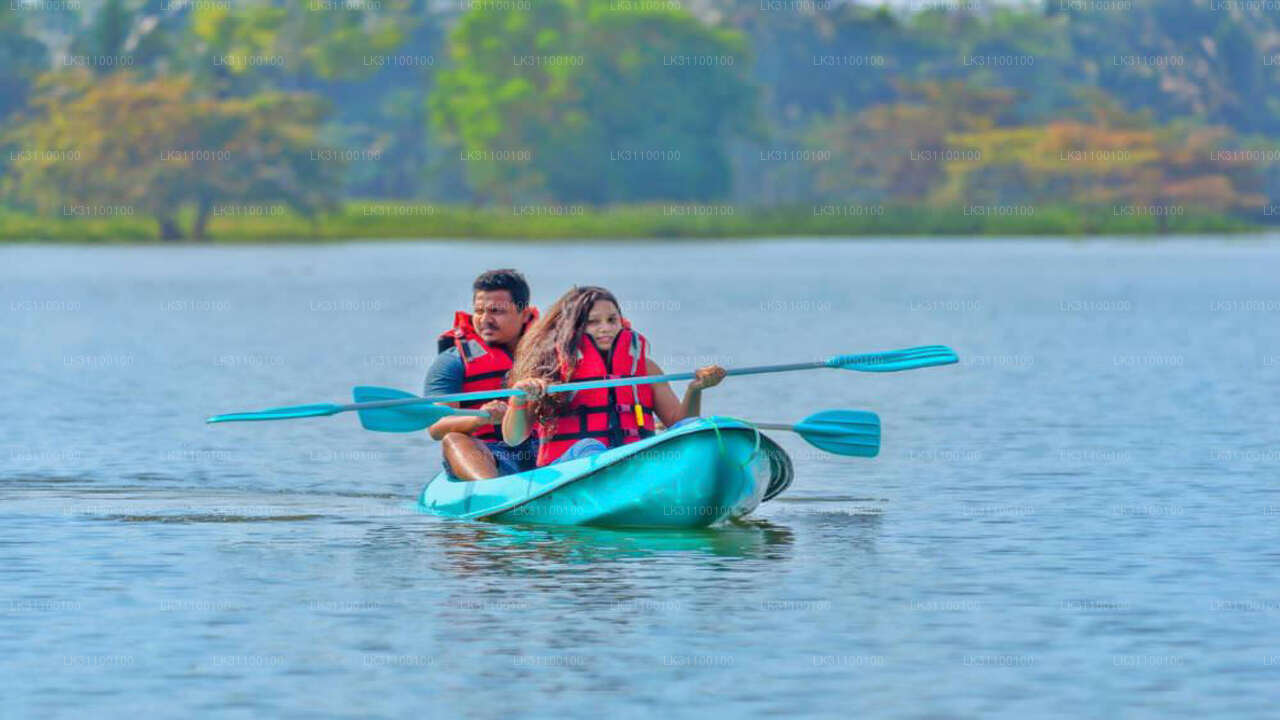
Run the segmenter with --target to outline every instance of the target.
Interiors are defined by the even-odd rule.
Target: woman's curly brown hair
[[[528,378],[542,378],[554,383],[567,381],[576,367],[578,356],[578,341],[584,332],[590,311],[597,301],[606,300],[621,308],[616,297],[606,289],[596,286],[575,286],[558,299],[544,314],[527,329],[517,347],[515,360],[509,378],[510,386]],[[527,412],[531,425],[548,423],[566,410],[570,401],[569,393],[557,393],[545,396],[544,400],[527,405]]]

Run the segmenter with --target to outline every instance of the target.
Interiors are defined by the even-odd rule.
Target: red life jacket
[[[535,426],[540,440],[537,466],[551,464],[581,438],[597,438],[610,448],[638,441],[654,434],[654,397],[652,385],[640,385],[575,391],[566,412],[544,426]],[[618,334],[607,357],[602,356],[592,340],[584,334],[579,339],[579,359],[570,377],[561,379],[565,382],[583,382],[593,380],[647,376],[647,342],[643,336],[627,327]]]
[[[457,310],[452,328],[441,334],[438,339],[438,351],[442,352],[451,347],[456,348],[464,366],[464,379],[460,392],[470,392],[504,388],[507,375],[513,364],[511,356],[501,348],[488,346],[475,331],[471,314]],[[486,442],[497,442],[502,440],[500,428],[490,424],[478,429],[472,436]],[[462,408],[478,408],[490,401],[485,399],[457,403]],[[538,314],[536,307],[533,311],[530,323],[537,318]]]

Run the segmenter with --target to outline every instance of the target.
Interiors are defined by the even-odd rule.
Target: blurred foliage
[[[367,78],[378,66],[362,61],[365,57],[382,56],[404,45],[407,29],[414,24],[403,3],[343,3],[338,11],[323,2],[235,5],[215,3],[199,4],[191,13],[189,34],[192,41],[187,59],[188,67],[208,82],[219,84],[225,93],[282,86],[293,90],[320,82]]]
[[[532,238],[549,240],[632,237],[681,238],[889,235],[1074,235],[1105,234],[1152,235],[1163,232],[1218,233],[1250,231],[1254,226],[1236,217],[1218,213],[1197,213],[1166,218],[1114,214],[1107,207],[1084,213],[1077,205],[1046,205],[1027,215],[976,215],[957,207],[923,207],[912,205],[870,206],[857,213],[815,213],[813,207],[734,208],[730,206],[702,206],[707,214],[684,212],[685,206],[635,205],[601,208],[565,206],[562,213],[524,216],[514,223],[511,208],[483,208],[396,202],[353,202],[335,211],[308,218],[280,207],[266,206],[261,214],[247,216],[215,215],[210,221],[210,233],[221,241],[259,241],[306,242],[360,238],[404,239],[478,237],[518,241]],[[154,239],[153,225],[135,217],[89,218],[79,217],[56,223],[28,213],[0,210],[0,238],[19,240],[137,241]],[[176,216],[180,223],[190,223],[193,213],[188,207]]]
[[[305,215],[332,204],[341,158],[315,144],[316,127],[324,112],[318,100],[304,95],[262,93],[246,98],[223,99],[197,96],[188,78],[159,78],[144,81],[125,71],[95,80],[86,71],[47,76],[39,88],[27,121],[11,133],[16,145],[37,149],[13,163],[8,181],[14,194],[48,213],[65,207],[118,208],[154,217],[163,239],[175,239],[183,235],[175,217],[186,204],[196,208],[190,234],[202,239],[209,215],[217,204],[283,201]]]
[[[816,172],[816,192],[830,199],[855,199],[862,202],[912,202],[942,207],[964,205],[993,206],[1063,204],[1194,208],[1199,210],[1257,212],[1266,202],[1264,173],[1229,128],[1181,123],[1157,125],[1145,114],[1126,113],[1100,97],[1089,121],[1070,119],[1037,124],[1002,125],[997,121],[1014,100],[1007,91],[977,90],[959,83],[926,83],[911,89],[906,102],[878,105],[858,113],[836,115],[816,125],[810,144],[852,161],[822,164]]]
[[[820,198],[883,202],[892,200],[914,202],[926,201],[945,180],[945,160],[948,155],[959,151],[950,138],[953,133],[986,130],[995,126],[997,118],[1013,104],[1014,93],[1005,89],[987,90],[974,88],[958,81],[921,83],[902,89],[903,102],[878,105],[857,113],[837,113],[813,123],[809,143],[811,149],[830,152],[842,162],[822,162],[815,172],[814,191]]]
[[[1221,127],[1199,128],[1176,126],[1135,129],[1105,127],[1069,121],[1037,126],[1006,128],[952,136],[950,140],[958,147],[971,148],[978,160],[957,159],[946,162],[947,179],[936,195],[942,204],[959,200],[984,204],[1043,203],[1059,202],[1147,207],[1186,207],[1218,211],[1237,210],[1246,212],[1260,209],[1266,200],[1262,192],[1263,177],[1252,164],[1218,151],[1230,135]]]
[[[685,11],[668,9],[631,9],[612,0],[546,0],[529,9],[474,10],[463,17],[450,39],[450,68],[442,72],[430,104],[440,127],[457,140],[471,186],[488,198],[502,202],[540,197],[597,204],[671,198],[705,199],[726,195],[732,182],[726,143],[755,129],[754,91],[746,77],[749,65],[745,43],[736,33],[709,27]]]
[[[1224,125],[1238,132],[1280,134],[1280,60],[1271,57],[1280,51],[1280,15],[1265,3],[1234,3],[1221,0],[1133,0],[1131,11],[1087,12],[1070,9],[1070,3],[1046,3],[1048,17],[1068,19],[1065,29],[1085,83],[1099,87],[1121,100],[1128,109],[1147,108],[1160,118],[1188,116],[1209,124]]]
[[[24,31],[22,13],[9,4],[0,7],[0,122],[4,121],[8,115],[26,104],[31,83],[48,65],[47,48],[37,39]]]
[[[943,209],[1027,203],[1044,208],[1174,205],[1249,219],[1271,218],[1280,189],[1280,14],[1259,4],[1177,0],[915,3],[916,11],[864,2],[788,3],[697,0],[675,3],[617,0],[380,0],[285,1],[83,0],[77,3],[7,3],[0,10],[0,155],[5,205],[47,215],[68,204],[130,205],[151,217],[161,236],[215,234],[230,221],[209,218],[220,204],[282,202],[301,218],[335,218],[334,204],[357,197],[500,206],[522,203],[580,203],[593,206],[662,202],[804,207],[822,203],[877,203],[918,209],[921,224],[935,223]],[[186,161],[165,149],[222,153],[224,162]]]

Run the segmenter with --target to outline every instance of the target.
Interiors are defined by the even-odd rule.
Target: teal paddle
[[[881,433],[880,419],[877,414],[869,411],[843,410],[829,410],[810,415],[796,424],[774,423],[751,423],[761,429],[795,432],[813,446],[833,454],[874,458],[879,452]],[[382,432],[413,432],[423,430],[443,417],[461,415],[481,417],[488,413],[478,410],[468,410],[436,405],[426,406],[429,412],[423,412],[423,406],[414,405],[386,408],[362,409],[358,411],[361,423],[365,429]],[[414,396],[401,390],[371,386],[355,387],[353,394],[358,403]]]
[[[382,432],[412,432],[425,429],[444,417],[462,415],[480,417],[488,417],[489,413],[479,410],[462,409],[439,405],[418,405],[395,406],[372,409],[358,409],[358,415],[362,426],[368,430]],[[357,405],[369,402],[419,397],[410,393],[397,389],[372,386],[358,386],[353,389],[353,396]]]
[[[839,355],[823,361],[729,369],[725,375],[749,375],[824,368],[832,368],[868,372],[894,372],[957,363],[956,353],[946,346],[934,345],[879,353]],[[362,411],[404,406],[426,407],[433,403],[485,400],[525,395],[522,391],[506,388],[495,390],[421,397],[405,393],[403,397],[391,398],[342,405],[330,403],[280,407],[256,411],[230,413],[207,418],[208,423],[278,420],[327,416],[349,411]],[[552,385],[547,392],[567,392],[589,389],[647,384],[694,379],[696,373],[687,372],[654,376],[624,378]]]
[[[834,454],[863,457],[875,457],[880,449],[881,430],[880,419],[875,412],[850,410],[829,410],[814,414],[795,424],[763,423],[751,423],[760,429],[792,431],[798,434],[812,446]]]
[[[879,452],[881,433],[880,417],[874,412],[851,410],[829,410],[810,415],[796,424],[776,423],[750,423],[759,429],[795,432],[813,446],[833,454],[863,457],[875,457]],[[421,406],[404,406],[388,408],[362,409],[358,411],[362,426],[368,430],[384,432],[419,432],[445,416],[488,416],[487,412],[433,405],[424,413]],[[354,389],[354,395],[358,402],[397,398],[412,395],[401,390],[371,386],[359,386]]]

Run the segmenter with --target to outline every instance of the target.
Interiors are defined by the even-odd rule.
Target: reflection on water
[[[684,530],[620,530],[584,527],[557,527],[467,523],[443,519],[424,534],[428,540],[444,548],[452,566],[460,572],[482,569],[509,568],[513,570],[550,563],[579,564],[640,558],[674,553],[723,557],[780,559],[794,540],[792,532],[788,527],[757,520],[708,528]]]

